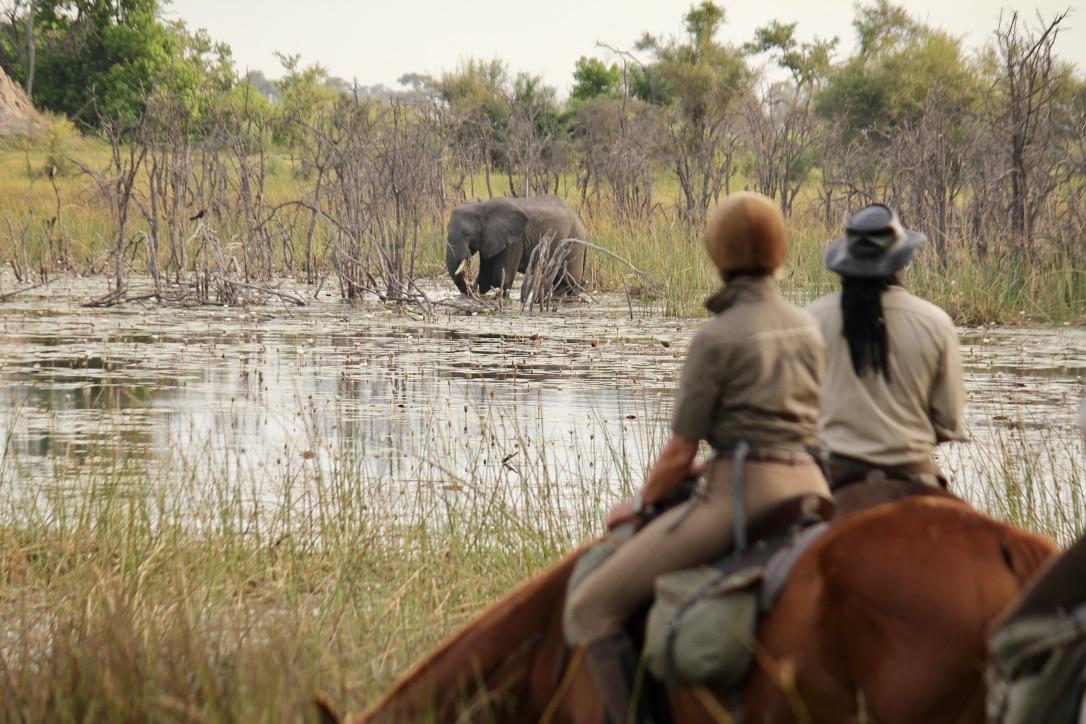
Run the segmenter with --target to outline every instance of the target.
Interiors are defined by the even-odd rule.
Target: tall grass
[[[986,429],[973,431],[970,443],[950,445],[940,451],[945,464],[952,473],[957,484],[955,490],[981,510],[996,518],[1009,521],[1021,527],[1038,531],[1065,545],[1083,533],[1086,522],[1086,447],[1081,433],[1071,421],[1079,396],[1073,395],[1062,400],[1065,414],[1054,418],[1050,414],[1040,415],[1024,396],[1016,378],[1006,378],[991,389],[971,395]]]
[[[108,439],[71,460],[59,451],[50,464],[59,476],[31,490],[22,484],[24,460],[8,456],[0,480],[0,565],[5,593],[0,600],[0,721],[305,721],[312,692],[322,690],[354,708],[372,700],[396,675],[494,599],[600,528],[604,503],[631,489],[630,475],[661,431],[627,421],[618,432],[579,443],[576,437],[548,439],[545,421],[522,410],[493,403],[452,416],[436,410],[415,433],[395,441],[345,435],[325,440],[312,435],[305,446],[259,462],[196,440],[173,440],[167,450],[120,453]]]
[[[905,283],[911,291],[945,309],[961,325],[996,323],[1000,325],[1086,323],[1086,273],[1075,259],[1061,252],[1047,252],[1043,255],[994,255],[982,259],[967,250],[967,244],[959,242],[941,256],[930,246],[923,248],[908,270]],[[593,219],[589,226],[594,243],[604,246],[649,275],[657,285],[646,284],[623,263],[600,255],[590,256],[588,284],[610,290],[632,287],[636,291],[661,297],[666,313],[681,316],[703,314],[702,302],[721,282],[704,252],[702,231],[671,223],[666,216],[660,216],[644,228],[625,226],[609,219]],[[789,258],[779,277],[782,290],[793,302],[803,304],[840,287],[838,277],[823,266],[825,248],[843,233],[841,227],[830,227],[801,213],[789,220]]]
[[[0,480],[0,569],[3,579],[0,614],[0,721],[38,722],[115,721],[306,721],[311,692],[324,691],[345,708],[359,708],[372,701],[397,675],[492,601],[600,528],[608,502],[639,484],[646,463],[667,435],[655,400],[643,400],[619,426],[591,415],[585,424],[600,428],[599,435],[555,435],[530,401],[502,406],[492,401],[453,413],[435,406],[415,431],[393,440],[346,434],[323,440],[314,431],[303,444],[262,461],[198,440],[171,440],[166,450],[119,448],[107,438],[75,459],[58,450],[50,463],[57,476],[29,490],[22,481],[23,460],[7,457]],[[1083,468],[1072,430],[1051,426],[1030,434],[1012,424],[994,448],[947,460],[957,483],[969,482],[972,497],[994,514],[1066,539],[1081,525]],[[302,416],[342,414],[331,401],[327,410],[303,409]]]

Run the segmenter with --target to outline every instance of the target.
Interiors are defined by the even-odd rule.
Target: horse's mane
[[[561,597],[573,566],[587,545],[568,554],[485,609],[454,635],[417,663],[390,688],[378,703],[364,713],[361,720],[368,721],[396,705],[430,703],[436,708],[453,703],[440,701],[440,693],[462,692],[462,687],[486,683],[486,676],[503,666],[511,651],[526,647],[538,633],[539,614],[531,610],[544,607],[549,611]],[[469,660],[474,666],[464,666]]]

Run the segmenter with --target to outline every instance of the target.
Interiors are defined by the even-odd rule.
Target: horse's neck
[[[561,641],[560,620],[554,616],[556,602],[564,601],[565,587],[581,550],[577,550],[490,607],[416,666],[395,685],[376,706],[362,715],[362,722],[450,721],[457,706],[487,706],[486,698],[498,705],[497,699],[516,699],[525,688],[530,669],[556,673],[562,649],[554,640]],[[549,666],[540,660],[541,656],[554,662]]]

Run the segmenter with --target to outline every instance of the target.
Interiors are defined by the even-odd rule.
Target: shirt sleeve
[[[702,331],[695,335],[688,349],[681,376],[680,385],[674,401],[671,420],[671,431],[693,440],[708,439],[721,391],[720,352],[709,336]]]
[[[951,322],[947,319],[940,368],[934,380],[930,403],[930,414],[938,442],[957,441],[969,441],[969,437],[964,430],[964,401],[965,395],[961,361],[960,344],[957,334]]]

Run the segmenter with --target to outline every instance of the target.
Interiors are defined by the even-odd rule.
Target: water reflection
[[[273,471],[299,456],[326,470],[341,464],[347,448],[370,474],[411,486],[427,476],[439,484],[452,475],[470,479],[483,467],[523,475],[530,460],[542,460],[559,470],[588,470],[605,485],[616,485],[623,475],[638,481],[663,434],[684,348],[700,322],[647,313],[631,321],[626,304],[572,305],[552,314],[449,315],[422,321],[378,307],[351,307],[327,293],[306,309],[160,309],[149,306],[87,311],[78,302],[96,295],[95,280],[83,280],[25,295],[0,308],[0,434],[8,440],[7,457],[18,460],[19,484],[30,489],[57,478],[56,457],[79,459],[118,455],[175,460],[176,469],[156,470],[155,480],[192,476],[193,461],[244,478],[263,495],[274,496],[282,480]],[[968,393],[967,422],[975,442],[945,450],[943,459],[970,496],[990,502],[1002,494],[998,478],[1022,473],[985,461],[1000,457],[1008,432],[1026,436],[1068,427],[1086,375],[1086,331],[1065,328],[1040,330],[962,329]],[[1051,450],[1052,466],[1076,452]]]

